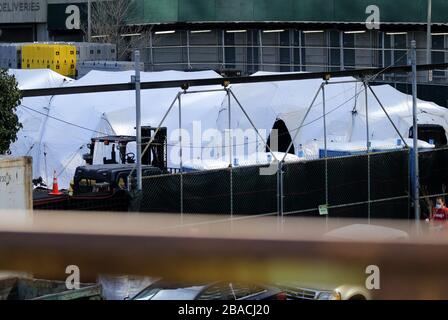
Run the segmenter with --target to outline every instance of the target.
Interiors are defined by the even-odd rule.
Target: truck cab
[[[131,136],[118,135],[114,136],[93,137],[88,147],[90,152],[82,156],[87,165],[78,167],[75,172],[73,188],[73,195],[102,194],[113,194],[119,191],[132,190],[131,186],[135,185],[136,173],[135,169],[136,157],[136,136]],[[166,140],[167,132],[166,128],[161,128],[156,132],[157,128],[151,127],[142,127],[142,152],[146,147],[154,135],[154,138],[142,158],[142,176],[156,175],[167,173],[167,155],[166,150],[167,138]]]

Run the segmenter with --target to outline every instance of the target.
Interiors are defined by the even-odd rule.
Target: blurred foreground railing
[[[30,271],[35,277],[50,279],[66,279],[66,266],[74,265],[79,267],[81,282],[92,281],[100,274],[125,274],[159,276],[176,281],[206,281],[226,279],[263,282],[271,283],[281,281],[350,284],[364,285],[367,278],[366,270],[367,266],[377,266],[380,271],[380,289],[371,291],[374,298],[398,298],[413,299],[428,298],[447,299],[448,267],[448,232],[423,225],[418,236],[413,223],[406,221],[374,221],[370,227],[374,225],[386,226],[391,229],[384,234],[354,233],[347,238],[330,236],[328,232],[348,225],[368,223],[363,220],[285,218],[283,223],[276,218],[262,217],[235,217],[231,220],[220,217],[199,215],[184,217],[182,223],[177,215],[88,214],[35,212],[26,216],[16,212],[1,212],[0,217],[0,270]],[[407,237],[393,237],[394,232]]]

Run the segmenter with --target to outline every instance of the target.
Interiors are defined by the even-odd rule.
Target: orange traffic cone
[[[58,183],[56,174],[56,170],[54,170],[53,186],[52,190],[53,191],[48,194],[50,195],[62,195],[63,193],[59,191]]]

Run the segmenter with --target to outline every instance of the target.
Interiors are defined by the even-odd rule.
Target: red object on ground
[[[63,195],[63,193],[59,191],[58,183],[55,169],[54,171],[53,185],[52,190],[49,194],[50,195]]]

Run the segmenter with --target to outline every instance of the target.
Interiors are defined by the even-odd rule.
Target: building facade
[[[343,70],[355,68],[383,67],[408,63],[410,40],[416,40],[418,48],[418,63],[437,63],[446,61],[448,52],[448,0],[432,0],[430,51],[428,60],[427,45],[428,0],[377,0],[373,6],[370,0],[192,0],[130,0],[133,6],[126,14],[126,24],[132,26],[139,32],[132,36],[138,37],[144,32],[146,36],[137,41],[147,70],[194,70],[198,69],[237,70],[244,74],[251,74],[258,71],[306,71]],[[0,42],[47,41],[86,41],[85,31],[87,23],[87,0],[0,0]],[[446,71],[440,70],[434,72],[431,82],[446,82]],[[400,80],[400,76],[394,76],[394,80]]]

